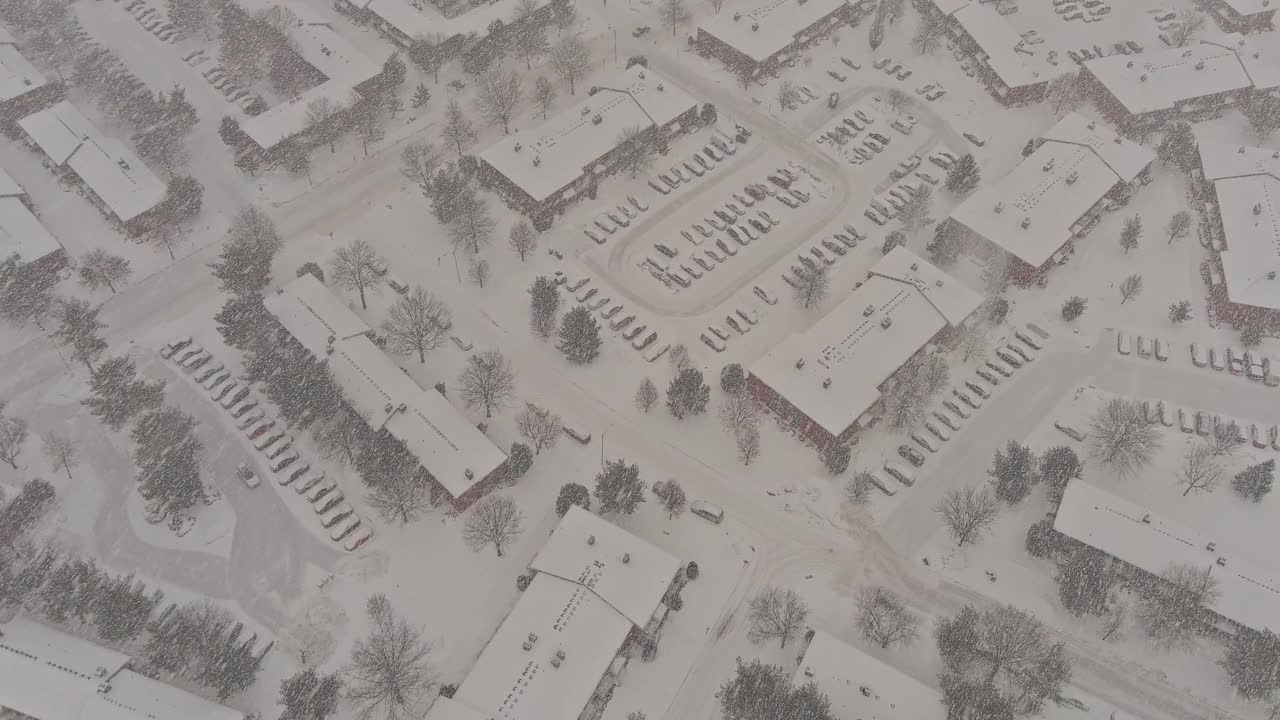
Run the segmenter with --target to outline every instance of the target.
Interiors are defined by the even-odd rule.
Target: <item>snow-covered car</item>
[[[757,214],[771,226],[777,226],[781,222],[765,210],[757,210]]]
[[[965,381],[965,388],[982,400],[990,399],[991,395],[990,391],[979,383],[972,381]],[[963,400],[970,400],[965,404],[969,404],[976,409],[982,404],[974,400],[962,392],[956,391],[957,395]]]
[[[1006,363],[998,358],[991,358],[984,363],[986,367],[1007,378],[1012,377],[1014,369],[1011,365]]]
[[[299,455],[295,452],[290,451],[270,461],[269,466],[273,472],[280,472],[299,460]]]
[[[641,212],[647,211],[649,209],[649,205],[641,200],[637,199],[635,196],[629,195],[627,197],[628,202],[636,209]]]
[[[943,402],[944,407],[962,419],[968,419],[971,415],[969,411],[961,405],[953,400],[949,399],[945,399]],[[943,413],[937,413],[941,415]]]
[[[914,485],[916,478],[914,473],[910,470],[900,465],[890,462],[886,462],[883,467],[886,473],[893,477],[903,484],[909,487]]]
[[[1002,380],[999,375],[985,367],[981,367],[976,370],[975,374],[983,380],[994,386],[998,386]]]
[[[291,435],[287,435],[281,439],[265,451],[268,459],[274,459],[290,449],[294,443],[294,437]]]
[[[917,450],[906,444],[898,446],[897,452],[899,456],[907,460],[913,465],[918,467],[922,465],[925,459],[923,455]]]
[[[1035,350],[1042,350],[1042,345],[1030,336],[1020,330],[1015,331],[1015,337],[1023,343]]]
[[[224,370],[224,365],[220,363],[211,365],[207,365],[192,375],[195,381],[202,384],[218,373]]]
[[[946,430],[938,426],[931,422],[927,421],[924,424],[925,429],[927,430],[937,438],[945,442],[950,440],[950,433]]]
[[[273,424],[273,428],[256,437],[251,438],[255,449],[264,452],[280,441],[285,437],[285,433],[283,429],[276,429]]]
[[[689,507],[690,512],[710,522],[717,524],[721,523],[724,518],[724,511],[720,507],[702,500],[698,500],[693,502]]]
[[[263,419],[265,413],[260,409],[255,409],[247,414],[237,422],[237,428],[240,430],[244,430],[257,423]]]
[[[705,238],[709,238],[713,236],[712,232],[706,229],[706,227],[695,222],[692,226],[695,231],[700,235]]]
[[[332,509],[344,500],[344,494],[339,490],[335,490],[319,500],[312,506],[316,513],[322,515]]]
[[[999,359],[1012,368],[1016,369],[1022,366],[1024,361],[1014,353],[1005,348],[1001,347],[996,349],[995,354]]]
[[[171,356],[177,364],[181,365],[191,359],[203,352],[203,348],[199,345],[191,345],[178,352]]]
[[[192,341],[191,336],[185,336],[172,339],[161,348],[160,353],[161,357],[167,359],[171,357],[176,353],[189,345]]]
[[[663,195],[666,195],[670,193],[670,190],[665,186],[659,182],[652,179],[647,181],[648,185],[656,191]]]
[[[723,231],[727,228],[727,224],[713,215],[704,217],[705,222],[717,231]]]
[[[320,518],[321,527],[329,528],[353,514],[354,510],[349,504],[343,503],[339,503],[322,514]]]
[[[594,242],[598,244],[603,244],[604,240],[591,229],[589,228],[584,228],[584,232],[586,236]]]
[[[224,369],[211,375],[202,382],[202,386],[208,390],[213,390],[221,384],[230,380],[231,376],[230,372]]]
[[[794,209],[800,207],[800,203],[794,198],[789,195],[781,194],[776,198],[784,204]]]
[[[1035,356],[1033,352],[1029,349],[1017,344],[1010,343],[1004,347],[1025,362],[1029,363],[1034,360]]]
[[[912,433],[910,436],[913,441],[930,452],[935,454],[938,450],[937,444],[930,438],[926,435],[922,435],[918,433]]]
[[[864,210],[864,216],[877,225],[881,226],[885,225],[885,219],[878,213],[871,209]]]
[[[246,386],[240,386],[239,389],[222,398],[218,403],[225,409],[230,409],[237,404],[245,399],[250,394],[250,389]]]
[[[310,472],[311,468],[309,464],[304,464],[300,467],[297,467],[287,474],[281,474],[278,479],[278,483],[282,486],[286,486],[298,480]]]
[[[697,177],[701,177],[705,174],[705,170],[696,163],[689,161],[683,161],[682,164],[683,168]]]
[[[313,487],[304,494],[308,502],[313,504],[332,491],[336,489],[336,483],[331,480],[324,480]]]
[[[255,472],[245,464],[241,463],[237,467],[236,473],[238,478],[247,486],[252,489],[259,487],[260,481]]]
[[[344,548],[348,551],[354,551],[366,544],[373,534],[373,530],[367,526],[362,527],[359,518],[353,514],[333,528],[330,533],[330,537],[336,542],[345,539]]]
[[[213,355],[209,351],[204,351],[188,359],[180,365],[187,373],[194,373],[207,364],[213,359]]]
[[[673,166],[669,172],[680,181],[685,183],[689,182],[693,179],[684,172],[682,168],[678,166]]]

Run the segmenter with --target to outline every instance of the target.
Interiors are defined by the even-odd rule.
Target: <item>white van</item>
[[[711,522],[717,524],[722,523],[724,516],[724,511],[719,507],[704,501],[699,500],[692,503],[689,508],[690,512]]]

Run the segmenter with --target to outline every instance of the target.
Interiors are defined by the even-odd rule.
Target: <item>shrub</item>
[[[699,575],[699,568],[696,561],[690,561],[685,568],[685,574],[688,580],[696,580]]]

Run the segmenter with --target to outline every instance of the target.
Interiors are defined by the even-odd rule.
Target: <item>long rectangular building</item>
[[[949,221],[960,225],[965,247],[981,256],[1001,251],[1009,256],[1011,278],[1022,285],[1029,282],[1068,254],[1071,241],[1088,233],[1104,209],[1126,200],[1132,190],[1147,179],[1149,166],[1156,156],[1149,149],[1121,137],[1077,113],[1070,113],[1037,139],[1038,147],[1006,176],[977,190],[952,212]]]
[[[543,230],[550,225],[553,215],[583,196],[594,197],[599,179],[615,171],[623,132],[639,131],[636,142],[649,142],[661,151],[672,136],[691,130],[697,123],[697,102],[683,89],[640,64],[627,69],[595,77],[588,96],[530,132],[509,136],[485,149],[479,156],[481,182],[495,189],[513,208],[530,216],[536,226]]]
[[[667,613],[664,597],[682,566],[679,559],[576,505],[571,508],[529,567],[534,573],[530,583],[488,643],[450,701],[434,705],[426,720],[569,720],[599,717],[627,664],[629,646],[645,634],[656,633]]]
[[[1250,556],[1268,549],[1230,547],[1201,531],[1181,524],[1079,479],[1073,479],[1068,484],[1057,512],[1054,527],[1058,532],[1103,552],[1146,574],[1159,575],[1173,565],[1189,565],[1200,569],[1217,581],[1218,594],[1206,609],[1233,624],[1259,631],[1280,629],[1280,578],[1252,561]]]
[[[747,8],[711,15],[698,25],[695,42],[701,55],[719,58],[735,73],[751,81],[776,71],[781,65],[794,62],[804,50],[828,36],[837,28],[850,23],[866,13],[872,3],[862,0],[765,0]]]
[[[244,720],[245,714],[144,676],[132,670],[130,656],[94,644],[18,616],[0,626],[0,716],[8,717],[5,709],[35,720]]]
[[[798,429],[802,436],[824,451],[848,440],[882,408],[881,398],[903,369],[912,365],[931,345],[948,340],[954,330],[964,324],[982,302],[979,294],[899,245],[874,266],[863,284],[809,329],[791,335],[751,366],[747,385],[753,396]]]
[[[941,694],[935,689],[822,631],[816,631],[804,652],[792,684],[800,688],[811,683],[829,699],[832,717],[838,720],[942,720],[948,715]]]
[[[267,308],[296,342],[325,364],[348,405],[374,429],[384,429],[404,444],[458,510],[463,510],[497,484],[505,470],[506,455],[439,392],[420,387],[367,336],[370,328],[312,275],[304,274],[264,301]]]
[[[1168,48],[1135,56],[1115,55],[1085,62],[1077,82],[1084,93],[1110,121],[1123,131],[1148,129],[1170,120],[1196,120],[1214,117],[1228,106],[1247,106],[1255,93],[1275,93],[1280,86],[1280,45],[1270,36],[1244,36],[1231,34],[1202,40],[1185,48]]]
[[[924,12],[931,13],[947,35],[957,44],[957,51],[973,59],[982,78],[995,98],[1003,104],[1039,101],[1044,95],[1048,79],[1047,69],[1042,73],[1039,60],[1035,56],[1036,51],[1004,17],[998,13],[992,4],[978,0],[932,0],[923,6]]]
[[[1239,327],[1256,321],[1268,325],[1280,324],[1280,151],[1266,148],[1201,141],[1199,147],[1204,208],[1212,229],[1221,239],[1219,257],[1223,282],[1211,287],[1210,298],[1216,304],[1216,316]]]

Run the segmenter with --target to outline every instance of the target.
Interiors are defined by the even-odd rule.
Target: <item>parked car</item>
[[[928,436],[917,433],[912,433],[910,436],[913,441],[930,452],[931,453],[935,453],[939,450],[937,444],[930,438]]]
[[[920,467],[924,462],[924,456],[917,450],[908,445],[900,445],[897,450],[899,456],[909,461],[914,466]]]
[[[976,370],[976,374],[983,380],[995,386],[999,385],[1001,381],[1000,375],[986,367],[980,367]]]
[[[945,442],[950,440],[950,433],[946,430],[937,426],[931,422],[927,421],[924,424],[924,428],[940,440]]]
[[[961,405],[950,399],[943,400],[943,406],[949,410],[957,416],[963,419],[967,419],[971,416],[970,412]]]
[[[202,351],[182,362],[181,365],[188,373],[194,372],[212,360],[213,356],[207,351]]]
[[[797,208],[800,206],[800,202],[790,195],[784,194],[778,195],[778,200],[789,207],[793,208]]]
[[[663,184],[652,179],[648,179],[647,184],[656,191],[663,195],[669,194],[670,190]]]
[[[219,404],[225,409],[230,409],[243,400],[249,395],[250,389],[246,386],[241,385],[236,390],[225,395],[219,400]]]
[[[224,365],[220,363],[205,367],[200,369],[194,376],[195,381],[202,384],[217,374],[224,370]]]
[[[757,213],[760,217],[772,226],[776,226],[780,224],[780,221],[775,218],[765,210],[758,210]]]
[[[711,522],[717,524],[721,523],[724,518],[724,511],[720,507],[702,500],[698,500],[689,505],[689,509],[691,513]]]
[[[341,540],[346,537],[344,548],[348,551],[354,551],[366,544],[373,534],[373,530],[366,526],[357,528],[361,523],[353,514],[345,521],[336,526],[330,533],[330,537],[336,541]]]
[[[959,431],[960,427],[959,423],[950,415],[944,412],[936,410],[931,413],[938,421],[951,430],[955,431]],[[948,438],[942,438],[945,440]]]
[[[247,414],[237,422],[236,427],[240,430],[245,430],[262,420],[264,416],[264,412],[260,409],[255,409],[247,413]]]
[[[161,348],[160,353],[162,358],[168,359],[176,353],[189,345],[193,341],[189,335],[172,339]]]
[[[1023,364],[1023,359],[1018,356],[1007,349],[1002,347],[996,349],[995,354],[1001,361],[1014,369],[1020,368]]]
[[[885,472],[896,479],[904,485],[909,487],[914,485],[916,478],[914,473],[910,470],[895,463],[887,462],[884,465]]]
[[[299,455],[295,452],[291,451],[270,461],[269,466],[273,472],[280,472],[294,463],[299,460]]]
[[[975,135],[969,132],[964,132],[963,137],[970,142],[975,145],[979,147],[985,147],[986,141],[979,138]]]
[[[242,463],[237,466],[237,476],[244,484],[250,488],[257,488],[260,484],[260,480],[254,471],[245,464]]]

